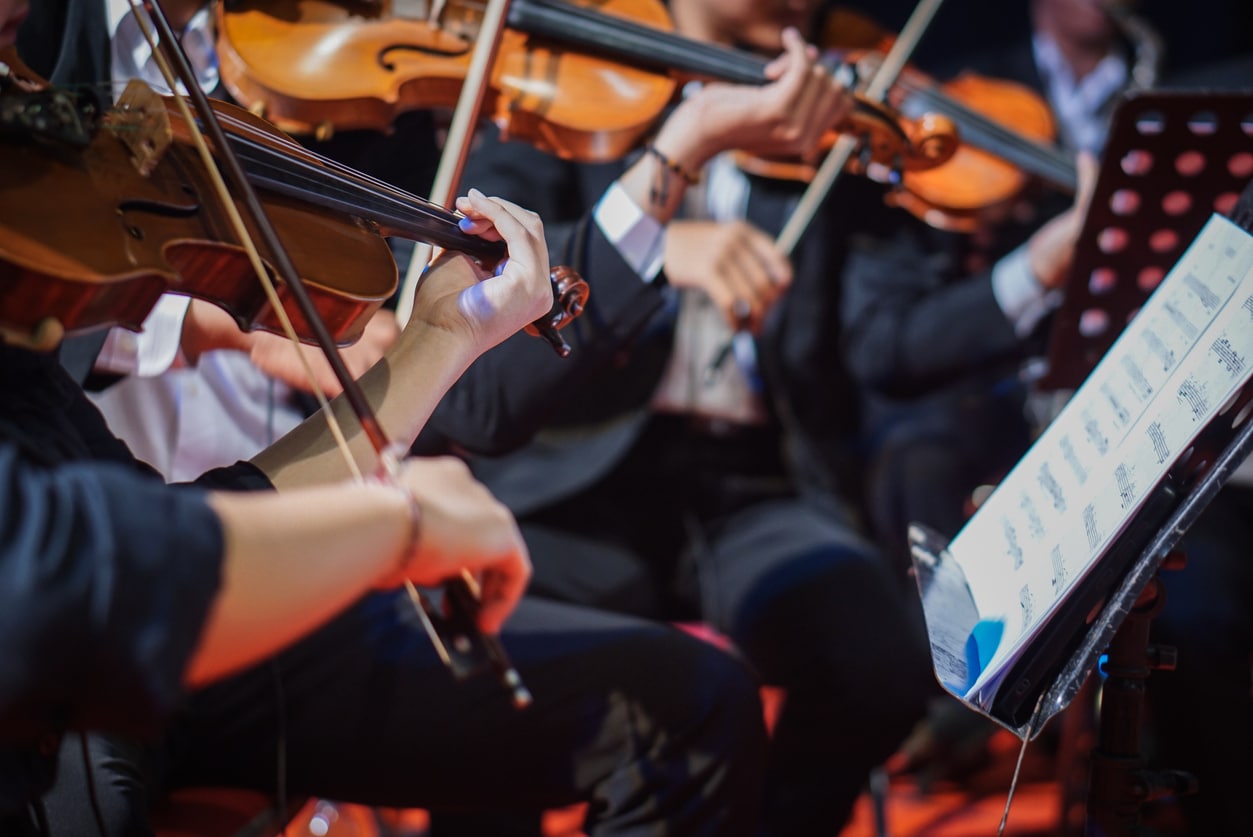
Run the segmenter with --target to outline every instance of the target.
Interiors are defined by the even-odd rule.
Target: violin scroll
[[[576,271],[565,265],[555,265],[550,272],[550,281],[553,288],[554,304],[547,314],[525,327],[525,331],[533,336],[543,337],[561,357],[568,357],[572,348],[558,332],[581,314],[585,308],[590,291],[588,284]]]
[[[821,147],[828,150],[842,132],[858,139],[858,149],[849,166],[853,173],[869,175],[885,182],[898,183],[903,173],[928,171],[948,162],[957,152],[960,146],[959,132],[953,121],[944,115],[927,113],[912,121],[903,118],[890,107],[858,97],[856,108],[846,124],[824,138]],[[815,175],[816,165],[795,159],[765,158],[738,152],[736,158],[737,165],[746,172],[763,177],[808,182]]]
[[[98,126],[102,108],[96,95],[89,89],[70,90],[51,87],[20,60],[13,47],[0,50],[0,133],[40,139],[80,148],[88,145]]]

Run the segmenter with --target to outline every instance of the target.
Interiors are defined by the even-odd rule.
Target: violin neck
[[[664,73],[741,84],[765,84],[767,60],[750,52],[709,44],[560,0],[512,0],[506,17],[510,28],[575,48],[596,50],[600,54],[640,68]],[[1076,188],[1075,165],[1059,150],[1029,141],[955,101],[921,88],[911,90],[903,115],[917,117],[929,112],[949,116],[960,128],[962,141],[1003,159],[1022,170],[1069,192]]]
[[[259,188],[330,210],[365,219],[378,226],[380,234],[426,242],[490,261],[502,258],[506,247],[500,242],[490,241],[462,232],[453,213],[431,202],[311,152],[298,155],[287,154],[255,139],[233,133],[230,140],[250,181]]]
[[[559,0],[514,0],[509,7],[507,21],[510,28],[574,47],[595,49],[601,54],[644,69],[740,84],[763,84],[767,81],[764,71],[768,60],[752,53],[705,43]]]

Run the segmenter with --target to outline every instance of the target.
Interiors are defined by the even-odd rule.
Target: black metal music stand
[[[1204,470],[1194,473],[1181,496],[1137,515],[1138,530],[1152,533],[1129,568],[1110,565],[1121,573],[1109,590],[1098,616],[1089,624],[1073,608],[1070,616],[1056,622],[1040,650],[1026,653],[1047,675],[1031,677],[1032,686],[987,705],[967,704],[1025,740],[1035,737],[1051,718],[1067,707],[1106,652],[1107,696],[1101,710],[1099,747],[1091,756],[1092,775],[1088,800],[1089,822],[1101,824],[1095,833],[1107,836],[1133,834],[1141,805],[1161,792],[1187,790],[1187,778],[1145,771],[1138,744],[1142,681],[1158,661],[1147,640],[1157,574],[1182,537],[1244,459],[1253,454],[1253,422],[1245,421],[1238,430],[1219,422],[1212,427],[1208,445],[1227,440],[1214,459],[1204,455]],[[916,575],[925,611],[945,613],[939,621],[927,616],[934,660],[962,653],[961,644],[932,630],[935,622],[951,624],[963,609],[970,611],[970,628],[975,620],[964,572],[944,549],[943,540],[923,527],[913,526],[910,533]],[[1253,387],[1246,385],[1241,402],[1222,418],[1241,413],[1253,399]]]
[[[1156,609],[1159,571],[1184,534],[1239,465],[1253,453],[1253,369],[1243,369],[1231,376],[1238,389],[1174,464],[1080,583],[1075,585],[992,690],[972,698],[951,688],[948,680],[959,682],[980,618],[969,581],[943,540],[919,525],[911,528],[910,541],[937,673],[949,692],[1027,741],[1072,701],[1104,654],[1107,678],[1100,716],[1100,743],[1090,757],[1087,833],[1104,837],[1135,834],[1142,804],[1155,796],[1191,790],[1189,777],[1169,771],[1147,772],[1138,749],[1144,678],[1153,667],[1168,667],[1148,641],[1149,621]],[[1128,313],[1119,316],[1099,355],[1092,356],[1100,340],[1089,340],[1053,372],[1086,377],[1148,295],[1103,288],[1102,309],[1110,313],[1118,302]],[[1147,241],[1161,229],[1156,209],[1133,223],[1124,206],[1119,229],[1132,241]],[[1242,146],[1253,152],[1253,96],[1244,96],[1238,106],[1217,108],[1211,98],[1201,98],[1219,120],[1247,105],[1249,137]],[[1103,174],[1095,199],[1119,208],[1120,174]],[[1170,143],[1149,143],[1140,135],[1138,151],[1174,160],[1194,149],[1169,152]],[[1084,238],[1090,243],[1098,241],[1105,214],[1095,212]],[[1177,249],[1172,246],[1163,276],[1197,235],[1195,229]],[[1221,159],[1230,170],[1241,171],[1241,151],[1227,150]],[[1143,210],[1145,197],[1160,202],[1168,199],[1169,190],[1154,198],[1143,184],[1136,190]],[[1114,283],[1145,270],[1147,262],[1127,269]],[[1114,154],[1107,168],[1124,168],[1125,155]],[[1195,106],[1178,101],[1171,111],[1195,113]],[[1253,203],[1252,182],[1241,205]],[[1252,208],[1243,224],[1246,231],[1253,225]],[[1253,318],[1253,295],[1243,304]],[[1236,258],[1241,278],[1249,269]],[[1182,273],[1175,278],[1186,284],[1192,277]],[[1163,256],[1167,248],[1156,248],[1153,257]],[[1144,111],[1128,111],[1142,120]],[[1253,173],[1253,154],[1247,156]]]
[[[1080,384],[1213,213],[1228,214],[1253,174],[1253,91],[1237,92],[1178,91],[1138,91],[1124,97],[1114,114],[1094,195],[1079,239],[1063,303],[1054,316],[1045,371],[1035,385],[1041,390],[1070,390]]]

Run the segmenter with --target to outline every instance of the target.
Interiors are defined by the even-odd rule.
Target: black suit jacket
[[[1025,242],[1038,227],[1070,206],[1070,197],[1038,184],[1025,191],[1012,218],[998,225],[980,247],[984,264],[975,270],[967,264],[977,244],[970,236],[943,232],[929,227],[902,210],[880,210],[881,217],[854,238],[843,278],[846,363],[865,392],[893,399],[914,398],[958,387],[977,387],[1014,373],[1024,360],[1043,349],[1044,329],[1025,339],[1017,336],[992,293],[991,268],[995,261]],[[1029,41],[1019,41],[965,58],[960,67],[997,79],[1017,82],[1039,92],[1044,88]]]
[[[526,513],[567,497],[609,471],[629,450],[647,416],[648,403],[664,369],[671,329],[663,309],[664,282],[648,284],[628,267],[589,216],[606,187],[624,170],[625,164],[581,165],[560,160],[519,143],[500,143],[490,136],[470,159],[463,182],[537,211],[543,217],[553,262],[574,265],[591,284],[588,311],[566,330],[573,347],[572,358],[560,359],[533,337],[516,336],[481,358],[453,388],[432,419],[418,450],[430,452],[450,442],[474,454],[498,454],[525,445],[512,455],[476,459],[474,470],[515,512]],[[858,216],[865,199],[878,200],[878,186],[848,177],[830,195],[793,254],[795,285],[769,316],[756,346],[767,398],[800,485],[831,490],[848,460],[847,444],[857,424],[855,403],[839,354],[839,275],[843,252],[843,232]],[[748,219],[772,234],[782,228],[804,185],[752,178]]]

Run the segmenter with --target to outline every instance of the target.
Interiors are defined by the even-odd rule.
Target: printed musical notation
[[[1214,216],[1047,430],[947,547],[964,573],[981,628],[996,624],[994,647],[982,647],[977,667],[964,672],[967,699],[981,703],[1000,686],[1000,678],[1071,590],[1094,566],[1206,425],[1220,415],[1250,378],[1253,355],[1253,237],[1221,216]]]

